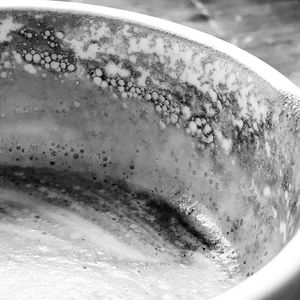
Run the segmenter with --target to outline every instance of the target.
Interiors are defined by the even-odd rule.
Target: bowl
[[[300,91],[290,81],[266,64],[235,46],[198,31],[153,17],[105,7],[57,2],[35,2],[27,0],[0,4],[0,35],[1,49],[0,74],[0,218],[2,281],[0,292],[9,299],[30,299],[38,297],[45,299],[207,299],[297,299],[300,287],[299,233],[299,136]]]

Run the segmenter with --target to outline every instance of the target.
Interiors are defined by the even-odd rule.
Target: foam
[[[162,239],[157,245],[151,245],[153,232],[143,230],[147,222],[134,223],[134,216],[130,216],[133,222],[129,227],[125,220],[119,221],[108,220],[103,211],[94,209],[80,202],[80,195],[67,197],[63,191],[69,189],[68,185],[62,190],[63,185],[53,188],[58,183],[48,181],[46,186],[36,186],[37,183],[25,183],[20,180],[16,189],[12,190],[13,183],[6,182],[9,188],[0,188],[0,263],[1,267],[0,280],[5,280],[6,284],[0,286],[0,293],[9,299],[18,299],[22,295],[29,298],[38,295],[44,299],[52,299],[57,296],[61,299],[93,299],[110,294],[113,299],[150,299],[161,296],[165,299],[203,299],[218,294],[238,280],[237,276],[233,277],[223,264],[213,259],[210,255],[197,251],[187,251],[191,258],[179,262],[174,254],[168,252],[168,247],[178,253],[182,251]],[[130,229],[126,237],[120,235],[124,226]],[[143,231],[143,239],[137,238],[139,228]],[[27,172],[23,171],[14,172],[18,177]],[[83,186],[75,188],[86,194]],[[18,282],[18,289],[15,289],[15,282]],[[69,200],[67,206],[63,200]],[[105,228],[101,228],[101,221]]]

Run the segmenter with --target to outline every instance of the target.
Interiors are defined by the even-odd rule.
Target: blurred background
[[[216,36],[234,44],[258,57],[271,65],[285,75],[297,85],[300,87],[300,0],[79,0],[75,1],[69,0],[69,2],[76,2],[87,3],[125,9],[162,18],[186,25]]]

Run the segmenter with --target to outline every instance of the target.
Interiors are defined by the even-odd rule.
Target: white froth
[[[230,153],[233,144],[232,139],[225,138],[221,131],[216,129],[214,131],[217,138],[221,146],[227,155]]]
[[[124,69],[118,65],[112,62],[109,62],[105,67],[105,72],[111,76],[116,76],[117,74],[121,77],[127,77],[131,74],[130,73],[127,69]]]
[[[8,17],[7,19],[3,20],[0,21],[0,42],[10,41],[12,40],[12,36],[8,34],[12,31],[20,29],[23,25],[15,22],[12,17]]]
[[[6,206],[6,211],[11,210],[8,214],[1,217],[0,228],[0,263],[5,272],[0,272],[0,281],[5,283],[0,286],[0,294],[6,297],[0,299],[22,299],[26,296],[30,300],[38,295],[44,299],[101,299],[110,295],[111,299],[156,299],[160,298],[171,299],[207,299],[223,291],[234,283],[234,279],[230,278],[225,270],[213,260],[201,254],[194,253],[193,258],[197,265],[171,264],[160,264],[140,256],[137,249],[130,249],[111,234],[74,212],[37,200],[22,193],[0,189],[0,202],[2,206],[14,202],[13,206]]]
[[[35,68],[32,64],[25,64],[24,66],[24,70],[29,73],[31,74],[35,74],[37,72]]]

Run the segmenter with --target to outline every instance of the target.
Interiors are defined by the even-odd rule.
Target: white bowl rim
[[[142,14],[119,9],[89,4],[75,3],[56,1],[26,0],[11,0],[0,3],[0,10],[18,10],[22,9],[27,10],[31,9],[36,10],[44,10],[95,15],[124,20],[151,28],[167,32],[174,35],[179,36],[214,49],[230,57],[256,74],[271,85],[276,90],[283,95],[291,95],[300,99],[300,89],[288,79],[269,65],[256,57],[241,49],[231,44],[213,36],[180,24],[154,17]],[[283,299],[291,299],[288,295],[290,286],[300,282],[300,261],[299,257],[300,247],[300,232],[298,231],[295,235],[280,252],[280,253],[260,270],[253,275],[227,291],[212,299],[215,300],[234,300]],[[281,291],[280,297],[276,298],[276,291]],[[287,297],[282,298],[282,292],[286,293]],[[298,289],[300,294],[300,284]]]
[[[169,21],[143,14],[128,11],[120,9],[112,8],[96,5],[70,2],[35,0],[9,0],[11,1],[0,2],[0,9],[29,9],[40,10],[44,9],[53,10],[61,10],[76,13],[86,13],[92,15],[98,15],[113,18],[120,18],[127,21],[140,24],[152,28],[164,31],[187,39],[212,48],[230,57],[258,75],[278,91],[282,93],[295,96],[300,97],[300,89],[282,74],[266,63],[247,52],[231,44],[213,36],[192,28]]]

